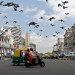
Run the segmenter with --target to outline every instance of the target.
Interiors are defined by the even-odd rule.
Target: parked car
[[[70,52],[70,53],[65,55],[65,57],[75,57],[75,52]]]
[[[65,56],[65,54],[60,54],[59,58],[64,58]]]
[[[53,53],[52,58],[53,59],[58,59],[60,55],[61,54]]]

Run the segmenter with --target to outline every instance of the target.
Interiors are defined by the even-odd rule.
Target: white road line
[[[17,72],[40,72],[38,71],[14,71]]]
[[[71,65],[75,65],[75,64],[71,64]]]

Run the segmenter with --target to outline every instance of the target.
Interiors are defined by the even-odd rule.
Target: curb
[[[57,60],[70,60],[70,58],[60,58]]]
[[[6,59],[2,59],[5,60],[11,60],[11,58],[4,58]]]
[[[1,58],[0,60],[11,60],[13,58]]]

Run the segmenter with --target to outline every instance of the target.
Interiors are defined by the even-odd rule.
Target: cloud
[[[45,10],[39,10],[36,15],[33,16],[36,18],[38,18],[44,15],[45,14]]]
[[[34,43],[35,45],[36,43],[36,51],[38,51],[40,53],[52,52],[53,50],[53,45],[54,45],[58,42],[57,39],[59,38],[63,38],[63,34],[58,34],[58,37],[56,37],[50,36],[46,38],[47,37],[40,36],[35,33],[31,33],[33,34],[30,34],[30,42]],[[21,36],[25,38],[25,34],[21,34],[23,35]]]
[[[60,23],[55,22],[58,21],[60,19],[65,19],[63,20],[67,19],[74,18],[75,14],[75,10],[74,12],[75,6],[75,1],[73,0],[68,0],[69,3],[64,6],[68,6],[68,8],[64,9],[62,7],[58,7],[58,3],[61,3],[62,4],[61,0],[48,0],[48,2],[47,2],[44,0],[39,0],[37,1],[42,1],[41,3],[41,5],[43,1],[44,2],[46,3],[47,7],[48,8],[50,9],[46,9],[45,6],[42,10],[40,7],[37,7],[33,5],[27,6],[25,7],[21,5],[18,9],[18,11],[21,10],[25,11],[23,13],[25,16],[26,17],[25,20],[27,19],[28,20],[24,22],[26,23],[30,20],[26,18],[30,18],[31,16],[31,20],[36,20],[40,22],[41,22],[43,23],[39,25],[41,25],[46,24],[44,25],[48,25],[47,22],[50,24],[48,20],[50,17],[54,17],[56,18],[52,21],[50,21],[56,23],[54,25],[58,24],[57,27],[60,26],[64,25]],[[52,52],[53,48],[53,45],[57,43],[57,39],[58,37],[54,37],[50,36],[48,38],[42,37],[44,36],[39,36],[35,33],[31,33],[33,34],[30,34],[30,38],[31,42],[36,44],[36,49],[39,53],[40,52],[44,53],[50,51],[48,52]],[[13,7],[2,7],[2,10],[5,11],[13,9]],[[63,37],[63,34],[59,34],[59,38],[60,37]],[[52,32],[56,30],[56,29],[51,28],[50,31],[51,29],[52,31]],[[70,14],[66,16],[65,13],[68,13],[66,12],[70,13]],[[45,18],[42,20],[38,18],[43,17]],[[50,15],[49,12],[46,11],[49,10],[50,10]],[[48,28],[47,28],[46,26],[47,30],[50,30]],[[47,33],[50,35],[50,32]],[[25,35],[22,36],[25,37]],[[62,0],[64,1],[66,0]],[[65,25],[67,25],[66,23]]]
[[[54,46],[57,42],[57,39],[58,37],[54,37],[50,36],[51,37],[46,38],[42,36],[39,37],[36,33],[32,33],[31,35],[30,33],[30,38],[31,42],[35,43],[36,45],[36,49],[37,51],[42,53],[51,52],[53,51],[53,44]],[[60,39],[61,38],[63,38],[63,35],[61,34],[59,34]]]
[[[37,0],[40,1],[45,2],[47,6],[48,8],[49,6],[49,10],[52,10],[52,14],[49,15],[45,14],[44,15],[46,19],[47,19],[53,16],[54,18],[55,16],[55,20],[51,21],[52,22],[56,22],[57,20],[64,19],[64,20],[70,18],[68,19],[73,19],[74,21],[75,12],[74,8],[75,10],[75,1],[73,0],[68,0],[68,3],[64,5],[68,7],[69,8],[63,9],[63,7],[58,7],[58,3],[60,3],[62,5],[64,4],[62,2],[66,1],[64,0],[61,2],[61,0],[56,0],[58,1],[54,0],[48,0],[48,2],[47,2],[44,0]],[[69,13],[70,14],[66,16],[65,13]],[[39,15],[39,13],[38,13],[34,16]],[[45,9],[44,11],[46,12]],[[62,18],[61,16],[62,14]],[[46,22],[45,20],[44,22]]]
[[[39,9],[37,13],[33,16],[35,18],[39,21],[44,21],[40,19],[39,18],[44,16],[45,19],[45,16],[46,11],[45,10],[41,10]]]
[[[37,11],[37,7],[36,7],[33,5],[30,6],[32,7],[26,6],[28,7],[25,7],[21,5],[20,6],[18,9],[19,10],[23,10],[24,11],[23,14],[31,14],[29,13]]]
[[[65,19],[66,18],[65,12],[66,13],[70,13],[67,17],[71,17],[70,18],[74,17],[75,13],[74,8],[75,10],[75,1],[73,0],[68,0],[69,3],[65,4],[65,6],[69,7],[65,9],[62,8],[64,7],[58,7],[58,3],[62,4],[63,5],[61,1],[59,0],[55,1],[57,0],[49,0],[48,3],[48,7],[50,7],[52,9],[53,13],[56,17],[57,19],[61,19],[59,18]],[[62,18],[61,16],[62,14]],[[66,0],[64,0],[64,1],[65,1]]]
[[[1,11],[5,11],[9,10],[14,9],[12,6],[10,7],[4,7],[0,8],[3,10]]]
[[[36,1],[40,1],[47,2],[45,0],[38,0]]]
[[[9,14],[1,12],[2,14],[1,13],[0,18]]]

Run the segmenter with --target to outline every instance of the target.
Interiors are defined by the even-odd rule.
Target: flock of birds
[[[1,6],[11,7],[12,6],[15,12],[16,11],[18,10],[16,9],[20,7],[21,6],[12,2],[9,2],[5,4],[4,3],[3,5],[4,1],[1,1],[0,3],[0,7]],[[63,9],[69,8],[65,6],[68,2],[69,1],[63,1],[65,2],[60,1],[62,2],[58,4],[58,7],[63,7]],[[26,24],[30,26],[29,27],[32,25],[35,27],[33,28],[38,28],[40,25],[37,23],[33,21],[31,22],[28,24]],[[54,18],[55,20],[55,17],[51,17],[47,20],[49,21],[53,21]],[[61,32],[57,31],[55,32],[56,34],[52,36],[57,37],[57,35]],[[65,29],[66,31],[65,26],[62,26],[58,28]],[[62,19],[58,20],[58,21],[62,22],[66,22]],[[44,17],[42,16],[38,19],[44,19]],[[19,10],[19,12],[25,12],[23,10]],[[50,24],[52,27],[56,25],[53,24]],[[17,23],[17,21],[13,21],[13,23]],[[7,16],[4,16],[4,18],[7,18]],[[38,31],[45,31],[41,29],[41,30]],[[67,15],[70,13],[65,13]],[[49,37],[47,35],[44,37]],[[8,24],[8,22],[4,23],[7,24]],[[48,0],[45,1],[48,2]],[[0,15],[2,14],[1,12]],[[37,35],[39,34],[38,32]],[[29,31],[31,31],[30,29]],[[40,34],[40,36],[41,36],[41,35]]]
[[[59,2],[58,7],[62,6],[60,7],[63,7],[63,9],[69,8],[64,5],[68,3],[68,1],[63,1],[65,2],[60,1],[64,4],[60,4]],[[30,25],[32,25],[38,28],[37,25],[37,23],[35,22],[31,22],[28,24],[30,28]],[[59,32],[55,31],[57,32],[55,32],[56,34],[52,36],[56,37],[54,36],[59,37],[57,35],[61,32],[57,31]],[[51,17],[47,20],[52,21],[54,18],[55,20],[55,17]],[[58,21],[62,22],[66,22],[62,19],[58,20]],[[62,26],[59,28],[64,29],[65,29],[66,31],[65,26]],[[40,17],[39,19],[44,19],[44,17]],[[56,26],[54,24],[50,24],[52,26]],[[70,13],[65,13],[67,15]],[[44,30],[40,30],[38,31],[42,31]],[[48,2],[48,0],[45,1]],[[46,37],[48,37],[47,35]],[[39,25],[38,24],[38,26],[39,26]],[[41,35],[40,34],[40,36],[41,36]]]

